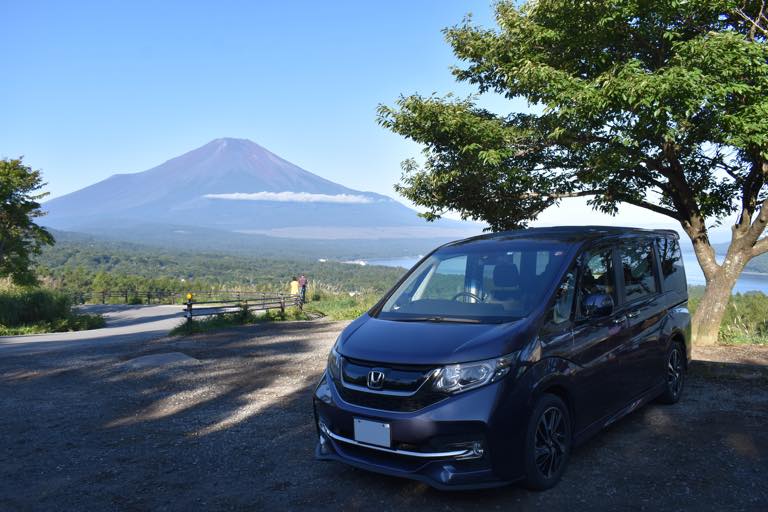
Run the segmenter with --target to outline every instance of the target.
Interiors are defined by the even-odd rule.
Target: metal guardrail
[[[121,291],[94,291],[76,292],[69,294],[75,304],[96,303],[106,304],[111,303],[137,303],[141,304],[164,303],[172,304],[181,302],[185,294],[180,292],[150,291],[123,290]]]
[[[237,302],[249,298],[260,298],[264,296],[278,296],[282,294],[242,291],[233,291],[229,290],[217,291],[204,290],[200,291],[190,291],[186,292],[121,290],[113,290],[109,291],[90,291],[76,292],[69,294],[75,304],[96,303],[106,304],[110,303],[139,304],[186,304],[186,297],[191,292],[199,304],[201,299]]]
[[[233,313],[242,313],[252,311],[280,310],[283,314],[288,307],[295,307],[302,309],[303,303],[300,295],[280,294],[257,294],[246,297],[239,297],[234,300],[195,301],[195,294],[187,293],[187,300],[183,309],[184,315],[189,321],[198,316],[210,316]]]

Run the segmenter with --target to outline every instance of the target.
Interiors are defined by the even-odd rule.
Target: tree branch
[[[768,237],[760,239],[753,247],[752,250],[752,257],[758,256],[767,252],[768,252]]]
[[[754,163],[753,168],[750,173],[750,178],[743,191],[744,196],[741,201],[743,205],[741,218],[739,224],[743,225],[745,240],[748,245],[754,245],[763,233],[768,223],[768,209],[765,200],[758,202],[759,193],[763,186],[768,175],[768,162],[761,159]],[[753,222],[752,217],[757,207],[757,216]]]
[[[747,14],[742,8],[737,8],[735,11],[742,19],[752,25],[749,34],[750,40],[754,41],[758,31],[764,36],[768,36],[768,18],[764,15],[766,6],[764,0],[761,3],[760,9],[756,16],[753,18]]]
[[[643,200],[639,200],[618,196],[615,198],[620,202],[634,205],[669,217],[680,222],[681,218],[677,211]],[[568,193],[554,194],[545,194],[533,193],[523,194],[527,198],[536,198],[541,197],[555,199],[582,197],[595,195],[605,193],[605,190],[589,190]]]
[[[619,198],[619,201],[634,205],[643,208],[647,209],[666,216],[678,221],[681,221],[682,219],[681,215],[677,211],[654,204],[647,201],[622,198]]]
[[[668,183],[662,188],[668,195],[677,211],[677,215],[675,219],[680,221],[684,228],[689,229],[685,227],[686,221],[690,227],[693,223],[693,218],[700,217],[698,209],[689,186],[682,172],[682,169],[674,154],[674,150],[667,149],[667,143],[662,143],[662,150],[665,156],[671,156],[673,161],[677,163],[678,172],[666,168],[659,159],[645,158],[645,164],[659,173],[667,179]]]
[[[551,194],[547,193],[537,193],[533,192],[527,193],[522,195],[522,197],[529,198],[542,198],[559,199],[581,197],[594,195],[604,192],[601,190],[590,190],[586,191],[582,191],[565,193],[555,193]]]

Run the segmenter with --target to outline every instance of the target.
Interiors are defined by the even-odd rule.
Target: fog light
[[[318,436],[319,450],[321,454],[326,454],[331,451],[330,444],[328,438],[326,437],[326,433],[328,430],[325,424],[321,420],[318,425],[321,432]]]
[[[456,458],[462,460],[468,460],[482,458],[484,454],[484,450],[483,445],[481,441],[476,441],[468,443],[464,443],[460,445],[461,447],[469,450],[469,453]]]

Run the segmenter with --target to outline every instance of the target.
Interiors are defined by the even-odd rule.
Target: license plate
[[[354,439],[359,442],[378,446],[387,447],[391,447],[390,426],[388,423],[383,423],[354,418]]]

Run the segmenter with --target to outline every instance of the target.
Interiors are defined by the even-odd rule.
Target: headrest
[[[516,266],[512,264],[505,265],[496,265],[493,271],[493,282],[495,287],[513,287],[519,285],[519,272]]]

